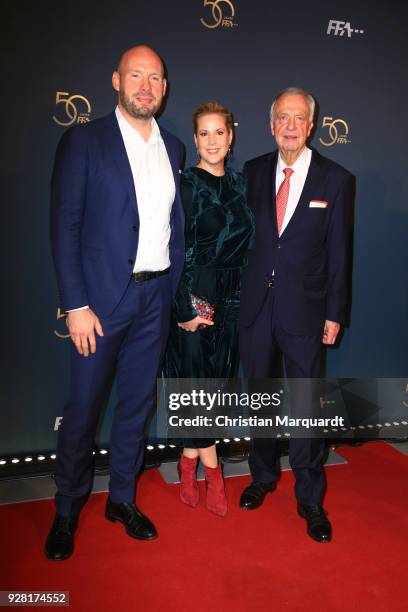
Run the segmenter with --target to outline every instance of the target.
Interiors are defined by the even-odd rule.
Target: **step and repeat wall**
[[[356,176],[351,320],[338,347],[327,351],[327,374],[332,377],[403,377],[407,375],[407,268],[408,174],[406,166],[408,81],[406,74],[408,44],[406,34],[408,11],[406,3],[335,0],[277,2],[273,0],[105,0],[62,3],[46,0],[21,0],[2,9],[2,194],[1,402],[0,456],[54,449],[68,384],[68,338],[60,313],[49,245],[49,185],[56,145],[66,129],[109,113],[115,107],[116,97],[111,85],[111,75],[121,51],[140,42],[154,47],[166,61],[170,91],[160,121],[187,144],[187,166],[196,163],[190,115],[199,103],[215,99],[232,109],[237,125],[233,164],[239,171],[246,160],[274,149],[267,115],[274,95],[287,86],[301,86],[311,91],[318,101],[318,114],[312,146],[348,169]],[[108,439],[112,401],[100,427],[99,442]],[[156,440],[152,423],[150,440]]]

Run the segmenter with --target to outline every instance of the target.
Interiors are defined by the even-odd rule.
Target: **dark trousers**
[[[73,344],[71,348],[71,374],[70,399],[64,410],[61,428],[59,433],[55,476],[57,487],[56,501],[57,511],[64,516],[78,514],[90,490],[92,482],[92,454],[100,412],[110,392],[114,373],[116,377],[118,401],[114,411],[110,442],[110,494],[112,501],[118,503],[133,502],[135,490],[135,478],[142,466],[144,451],[144,431],[147,418],[154,404],[156,393],[156,380],[167,340],[171,305],[171,287],[169,274],[140,283],[131,281],[120,303],[111,316],[100,319],[104,333],[103,337],[96,336],[96,353],[85,358],[79,354]]]
[[[268,378],[276,376],[277,367],[282,357],[285,373],[288,378],[317,378],[321,375],[322,339],[322,330],[319,334],[308,336],[293,335],[284,330],[274,316],[274,292],[272,288],[268,293],[260,313],[252,327],[240,327],[240,350],[245,377],[250,378]],[[324,440],[293,438],[289,444],[289,461],[295,477],[295,494],[299,503],[310,505],[322,504],[325,488],[325,480],[322,462],[325,446]],[[249,461],[250,470],[254,480],[269,484],[276,483],[280,476],[280,466],[277,439],[253,438]],[[306,416],[312,411],[305,404],[302,416]],[[309,397],[303,399],[312,402],[313,388],[311,388]]]

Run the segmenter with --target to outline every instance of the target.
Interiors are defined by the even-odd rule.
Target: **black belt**
[[[134,273],[132,274],[131,279],[135,282],[142,282],[156,278],[160,276],[168,274],[170,271],[170,267],[167,268],[167,269],[159,271],[145,271]]]

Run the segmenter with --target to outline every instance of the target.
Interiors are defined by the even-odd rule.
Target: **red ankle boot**
[[[180,497],[181,501],[190,506],[193,507],[197,506],[199,499],[199,491],[196,474],[197,466],[197,458],[192,459],[182,455],[179,462],[178,467],[180,482]]]
[[[227,512],[227,503],[224,486],[224,482],[220,464],[215,468],[204,466],[205,477],[207,490],[206,506],[209,510],[220,516],[225,516]]]

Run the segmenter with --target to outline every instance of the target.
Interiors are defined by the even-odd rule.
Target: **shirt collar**
[[[307,170],[309,166],[312,152],[310,148],[305,147],[299,157],[294,164],[290,167],[293,171],[298,173]],[[283,160],[280,153],[278,157],[277,170],[277,174],[281,173],[287,167],[289,167]]]
[[[152,127],[150,136],[147,142],[144,141],[137,130],[131,126],[124,116],[121,112],[118,105],[115,110],[115,114],[121,131],[131,138],[139,138],[143,143],[147,145],[151,145],[156,144],[161,137],[160,130],[158,125],[154,117],[151,118],[151,125]]]

